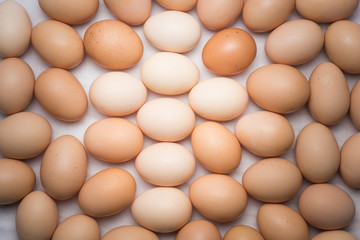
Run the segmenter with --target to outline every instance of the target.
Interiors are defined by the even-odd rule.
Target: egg
[[[169,9],[170,10],[183,11],[187,11],[193,8],[195,5],[197,1],[198,0],[155,0],[156,2],[165,8]]]
[[[198,220],[194,220],[188,223],[182,228],[179,231],[176,236],[176,240],[221,240],[221,236],[219,231],[217,227],[212,223],[209,221],[200,219]]]
[[[71,69],[75,67],[80,64],[83,59],[84,55],[84,51],[83,42],[81,36],[73,28],[66,24],[59,21],[53,20],[46,20],[37,24],[34,28],[31,34],[31,41],[32,45],[40,57],[48,64],[56,68]]]
[[[326,23],[332,22],[347,18],[347,17],[351,16],[356,9],[359,3],[359,0],[345,0],[340,2],[335,0],[303,0],[299,1],[296,1],[296,9],[299,14],[305,18],[312,20],[317,22]]]
[[[139,127],[144,134],[153,139],[160,141],[174,142],[182,140],[191,134],[195,125],[195,115],[190,106],[183,102],[174,98],[158,98],[153,100],[149,101],[142,106],[137,113],[136,119]]]
[[[193,87],[189,93],[188,97],[191,108],[200,116],[210,120],[221,121],[226,121],[234,119],[241,115],[245,110],[248,104],[248,94],[245,88],[237,81],[230,78],[220,77],[212,78],[202,81]]]
[[[101,75],[94,80],[91,84],[89,92],[89,97],[92,104],[96,110],[104,114],[111,116],[125,116],[131,114],[135,112],[145,103],[147,96],[147,90],[143,83],[138,79],[134,76],[128,73],[124,72],[108,72]]]
[[[101,160],[108,162],[122,162],[127,161],[133,158],[141,151],[144,141],[143,135],[139,128],[132,122],[126,119],[120,118],[104,118],[106,119],[99,120],[89,126],[84,135],[84,144],[89,153]]]
[[[266,32],[272,30],[287,20],[291,13],[293,9],[295,4],[295,0],[289,0],[285,1],[281,0],[246,0],[243,9],[242,18],[245,25],[248,28],[252,31],[259,32]]]
[[[126,0],[104,0],[105,5],[114,16],[124,22],[131,25],[139,25],[144,23],[149,17],[151,13],[152,7],[152,1],[150,0],[134,0],[130,1]]]
[[[239,17],[241,13],[244,4],[244,0],[198,0],[197,3],[197,8],[196,8],[199,19],[203,25],[207,28],[211,30],[219,30],[229,26],[236,21]]]
[[[117,227],[111,230],[105,234],[101,240],[117,240],[122,239],[141,240],[159,240],[159,238],[156,234],[151,231],[139,226],[133,225],[126,225],[118,227]]]
[[[190,179],[194,174],[196,165],[194,156],[189,150],[182,145],[175,143],[162,142],[160,143],[156,143],[149,146],[142,150],[136,158],[135,163],[135,167],[137,171],[144,180],[152,184],[159,186],[176,186],[184,183]]]
[[[302,184],[302,176],[300,170],[293,163],[288,160],[280,158],[267,158],[255,163],[248,168],[246,170],[242,178],[242,183],[247,193],[256,199],[264,202],[277,203],[284,202],[294,197],[298,192]]]
[[[26,62],[19,58],[8,58],[0,61],[0,112],[7,114],[11,114],[19,112],[23,110],[28,106],[32,99],[33,95],[35,80],[34,74],[30,66]]]
[[[166,233],[173,232],[179,229],[189,221],[192,213],[192,206],[190,201],[186,194],[177,188],[171,187],[156,187],[147,190],[136,197],[131,207],[131,213],[134,219],[141,225],[155,232]]]
[[[324,184],[313,184],[304,189],[299,198],[298,202],[298,206],[300,213],[309,224],[317,228],[325,230],[334,230],[343,228],[350,224],[355,215],[355,205],[353,200],[349,194],[335,185],[323,183]]]
[[[345,240],[356,240],[356,237],[350,233],[347,232],[342,230],[335,230],[331,231],[326,231],[319,233],[312,238],[310,239],[313,240],[336,240],[340,239]]]
[[[360,102],[360,84],[359,80],[358,80],[353,87],[351,91],[350,100],[350,106],[349,111],[352,123],[354,124],[356,128],[360,130],[360,111],[359,111],[357,106],[359,106]]]
[[[31,192],[35,185],[36,179],[35,173],[31,167],[25,163],[21,161],[10,159],[0,158],[0,189],[1,187],[0,196],[0,206],[10,204],[18,201],[24,198],[27,194]]]
[[[293,143],[294,139],[294,131],[289,121],[284,117],[279,114],[266,111],[257,111],[244,115],[236,122],[235,129],[235,134],[242,146],[252,153],[262,157],[274,157],[282,154],[289,150]]]
[[[78,197],[78,202],[81,209],[84,212],[88,215],[94,217],[103,217],[113,215],[122,211],[130,205],[134,198],[136,190],[136,183],[133,176],[125,170],[120,168],[108,168],[96,173],[87,180],[80,190]]]
[[[100,240],[100,229],[98,223],[92,218],[86,215],[82,214],[77,214],[71,216],[67,218],[59,224],[54,233],[51,240]]]
[[[34,93],[37,100],[44,109],[52,115],[61,120],[71,122],[80,120],[86,113],[88,107],[87,96],[84,89],[78,79],[70,72],[59,68],[52,68],[46,70],[40,74],[35,82]]]
[[[243,71],[248,67],[249,67],[255,58],[257,50],[256,48],[256,44],[253,38],[249,33],[244,30],[237,28],[229,28],[220,31],[214,34],[206,43],[203,49],[202,54],[202,59],[205,66],[211,71],[217,74],[222,75],[234,75]]]
[[[12,0],[7,0],[0,3],[0,56],[5,58],[12,57],[16,57],[20,56],[28,49],[30,42],[32,27],[31,20],[27,12],[23,6],[17,2]]]
[[[126,24],[120,21],[107,19],[109,20],[103,20],[93,23],[86,31],[84,35],[84,45],[86,53],[99,65],[105,68],[115,70],[130,68],[140,61],[143,54],[143,44],[141,39],[133,29]]]
[[[335,137],[332,133],[330,129],[321,123],[313,122],[302,128],[297,138],[295,149],[295,157],[297,165],[305,178],[309,181],[315,183],[323,183],[332,179],[338,171],[340,162],[340,151]]]
[[[30,112],[19,112],[4,118],[0,123],[0,153],[9,158],[22,159],[27,159],[35,157],[41,154],[47,147],[49,145],[52,138],[52,128],[48,121],[42,116],[36,113]]]
[[[97,12],[99,5],[99,0],[82,0],[78,1],[64,0],[38,0],[39,5],[42,10],[50,17],[56,20],[69,24],[82,24],[87,22],[94,17]]]
[[[263,204],[259,209],[257,215],[257,224],[259,228],[260,232],[265,239],[273,240],[286,240],[290,239],[297,240],[309,240],[309,231],[308,227],[306,223],[299,213],[298,213],[293,209],[283,204]]]
[[[241,160],[241,147],[239,142],[234,134],[228,129],[224,126],[216,122],[206,121],[208,122],[203,122],[196,126],[191,136],[191,143],[193,151],[197,159],[204,167],[210,171],[217,173],[229,173],[236,169],[239,165]]]
[[[341,121],[346,115],[349,109],[350,103],[350,91],[345,77],[341,70],[334,64],[329,62],[323,62],[314,69],[309,79],[310,87],[310,95],[308,103],[308,109],[315,120],[326,125],[334,125]]]
[[[44,192],[42,191],[33,191],[26,196],[20,203],[17,208],[16,215],[16,230],[18,235],[20,239],[25,240],[29,239],[46,240],[51,238],[57,226],[58,222],[58,209],[55,201]]]
[[[141,78],[146,87],[152,91],[159,94],[168,95],[176,95],[185,93],[189,91],[194,85],[198,83],[200,77],[200,73],[198,68],[196,64],[189,58],[184,55],[175,53],[167,52],[159,52],[152,55],[143,62],[141,66]]]
[[[65,200],[74,196],[78,192],[85,181],[87,174],[87,157],[85,149],[81,142],[76,138],[70,135],[64,135],[59,137],[52,142],[46,150],[41,161],[40,174],[42,184],[46,192],[53,198],[59,200]]]
[[[249,226],[245,225],[235,225],[237,226],[233,226],[229,229],[227,231],[224,236],[223,240],[264,240],[264,239],[260,233],[255,229]]]
[[[162,51],[181,53],[187,52],[193,49],[197,45],[200,40],[201,36],[201,27],[197,20],[191,15],[187,13],[179,11],[163,11],[150,17],[145,23],[143,27],[144,34],[149,43],[156,48]]]
[[[191,184],[189,188],[189,194],[192,204],[197,211],[204,216],[214,221],[221,222],[229,222],[239,218],[241,214],[245,211],[247,204],[247,195],[242,185],[236,180],[228,175],[218,174],[207,174],[195,179]]]
[[[342,177],[347,184],[353,188],[360,188],[360,177],[358,173],[359,173],[360,169],[360,162],[358,157],[360,153],[359,145],[360,143],[360,133],[355,133],[346,140],[343,145],[341,149],[341,150],[340,172]]]
[[[341,69],[346,72],[353,74],[360,74],[360,26],[358,23],[346,20],[341,20],[331,24],[327,29],[325,33],[325,47],[326,53],[330,60],[334,63]]]
[[[324,35],[319,25],[312,21],[303,19],[295,19],[282,24],[273,30],[266,39],[265,48],[265,52],[267,56],[273,63],[277,63],[291,65],[301,65],[315,58],[320,52],[324,44]]]

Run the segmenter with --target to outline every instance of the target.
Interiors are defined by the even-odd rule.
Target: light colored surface
[[[87,127],[97,120],[107,117],[101,114],[90,104],[87,113],[83,119],[74,123],[67,123],[53,117],[42,109],[37,101],[33,100],[25,110],[39,113],[48,119],[53,129],[53,140],[61,135],[70,134],[82,141]],[[137,183],[136,197],[153,186],[145,182],[136,171],[134,165],[134,160],[122,163],[112,164],[99,160],[88,154],[89,160],[87,179],[104,168],[119,167],[128,170],[134,177]],[[101,74],[109,71],[95,64],[89,56],[85,56],[83,62],[71,71],[80,81],[88,94],[91,83]],[[257,55],[254,61],[246,71],[231,77],[245,86],[247,77],[258,67],[271,63],[264,53],[265,40],[269,33],[251,33],[257,44]],[[0,206],[0,239],[17,239],[15,227],[15,214],[18,203],[6,206]],[[248,205],[241,217],[231,223],[216,223],[222,235],[233,225],[244,224],[257,228],[256,221],[256,214],[259,207],[262,203],[249,197]],[[190,58],[198,65],[200,72],[200,81],[217,76],[206,69],[201,60],[202,49],[206,42],[215,32],[207,30],[203,26],[201,39],[196,48],[184,54]],[[130,224],[136,224],[135,220],[131,217],[130,206],[120,213],[113,216],[97,219],[101,228],[101,234],[103,235],[110,230],[121,225]],[[343,120],[335,126],[330,127],[340,147],[348,137],[357,132],[356,128],[352,124],[348,115]],[[307,109],[303,107],[297,112],[285,115],[292,125],[296,136],[305,125],[314,121]],[[142,26],[134,27],[144,44],[144,54],[139,63],[126,71],[140,79],[140,70],[141,64],[146,58],[159,51],[150,45],[144,37]],[[57,201],[60,222],[74,214],[81,213],[76,197],[65,201]],[[43,71],[50,68],[36,53],[32,47],[21,57],[32,67],[36,77]],[[35,0],[17,0],[25,7],[31,18],[33,26],[41,21],[49,18],[43,13]],[[250,153],[243,148],[242,160],[239,167],[229,175],[241,182],[242,176],[245,170],[261,158]],[[94,19],[83,25],[74,27],[83,38],[86,29],[93,23],[104,19],[114,19],[101,0],[99,10]],[[360,207],[360,191],[348,187],[338,173],[330,182],[340,187],[350,194],[355,201],[355,205]],[[319,55],[309,63],[296,67],[308,78],[315,67],[320,63],[328,60],[323,49]],[[40,163],[42,156],[26,161],[34,170],[37,175],[35,190],[43,190],[40,179]],[[188,182],[178,187],[188,195],[189,186],[197,177],[210,173],[197,162],[195,174]],[[360,209],[358,209],[353,222],[345,229],[360,239]],[[345,74],[350,90],[360,77],[359,75],[353,75]],[[291,150],[280,156],[295,163],[294,154],[295,143],[292,144]],[[261,109],[250,101],[244,115]],[[297,201],[299,194],[285,204],[297,210]],[[175,233],[169,234],[158,234],[161,240],[175,239]],[[350,19],[360,24],[360,7]],[[231,27],[237,27],[247,30],[240,17]],[[227,127],[233,132],[235,124],[237,119],[223,123]],[[153,6],[152,15],[165,9],[154,2]],[[194,209],[192,215],[192,219],[205,219]],[[191,150],[190,138],[179,142]],[[148,100],[163,96],[149,92]],[[156,142],[146,137],[144,147]],[[174,97],[187,102],[187,94]],[[135,122],[136,113],[124,118]],[[294,11],[289,19],[296,19],[300,16]],[[310,236],[314,236],[318,231],[310,227]],[[196,10],[192,9],[189,13],[197,19]],[[321,27],[324,32],[328,25],[322,23]],[[205,120],[197,116],[197,124]],[[309,183],[305,180],[301,192]],[[1,114],[0,119],[4,119],[5,115]]]

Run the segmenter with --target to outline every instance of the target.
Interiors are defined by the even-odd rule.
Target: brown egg
[[[7,114],[12,114],[21,111],[26,108],[32,99],[33,95],[35,79],[34,74],[30,66],[26,62],[19,58],[8,58],[0,61],[0,112]]]
[[[55,201],[44,192],[40,191],[35,191],[28,194],[20,203],[17,209],[16,216],[16,230],[19,237],[24,240],[29,239],[46,240],[51,238],[57,226],[58,222],[58,209]]]
[[[25,163],[21,161],[10,159],[0,158],[0,206],[10,204],[18,201],[24,198],[27,194],[31,192],[35,184],[36,179],[35,174],[31,167]]]
[[[43,108],[48,112],[59,119],[70,122],[80,120],[86,113],[88,105],[87,96],[84,89],[81,84],[75,76],[66,70],[58,68],[53,68],[46,70],[40,74],[35,82],[35,97]]]
[[[159,240],[159,238],[156,234],[151,231],[136,225],[126,225],[124,226],[116,227],[105,234],[101,240],[118,240],[122,239],[137,240]]]
[[[89,21],[90,19],[94,17],[97,12],[99,5],[99,0],[79,0],[75,1],[69,0],[38,0],[39,5],[44,12],[50,17],[56,20],[69,24],[82,24]]]
[[[170,10],[181,11],[187,11],[193,8],[195,5],[197,1],[198,0],[155,0],[157,3],[166,8]]]
[[[298,206],[300,213],[309,224],[317,228],[325,230],[332,230],[344,228],[351,223],[355,215],[355,207],[354,202],[350,195],[340,188],[334,185],[323,183],[325,184],[313,184],[306,188],[301,194],[298,201]]]
[[[211,122],[207,121],[209,122],[204,122],[197,125],[192,133],[191,138],[191,143],[193,151],[197,159],[204,167],[210,171],[217,173],[229,173],[236,169],[239,165],[241,160],[241,147],[239,142],[236,137],[232,132],[222,125],[216,122]]]
[[[143,45],[141,40],[135,31],[125,23],[115,20],[102,20],[91,25],[86,31],[84,37],[84,46],[87,53],[96,63],[105,68],[112,69],[123,69],[131,67],[137,63],[141,59],[143,52]]]
[[[94,217],[103,217],[113,215],[123,210],[130,205],[135,195],[136,189],[136,184],[132,175],[128,172],[120,168],[108,168],[97,173],[88,179],[82,187],[79,193],[78,198],[79,205],[82,211],[83,211],[88,215]]]
[[[212,220],[220,222],[228,222],[237,219],[243,212],[247,205],[247,195],[242,185],[233,178],[227,175],[217,174],[208,174],[198,178],[192,182],[189,188],[189,193],[190,199],[194,207],[204,216]]]
[[[260,233],[255,229],[249,226],[243,225],[237,225],[232,227],[225,233],[223,240],[264,240],[264,239]]]
[[[212,223],[210,221],[204,220],[195,220],[188,223],[182,228],[179,231],[176,236],[176,240],[221,240],[221,236],[219,231],[217,227]]]
[[[360,104],[360,81],[358,80],[353,87],[351,91],[350,107],[349,112],[350,110],[350,115],[352,123],[354,124],[356,128],[360,130],[360,112],[358,108],[358,107]]]
[[[360,151],[359,145],[360,147],[360,133],[355,133],[355,134],[349,137],[344,143],[341,149],[341,150],[340,172],[342,177],[347,184],[353,188],[360,188],[360,173],[359,175],[360,167],[360,161],[359,157]]]
[[[332,231],[325,231],[318,234],[314,236],[311,240],[340,240],[338,239],[345,240],[357,240],[357,238],[353,235],[352,234],[342,230],[334,230]]]
[[[126,0],[104,0],[105,5],[114,16],[124,22],[131,25],[139,25],[144,23],[149,17],[151,13],[152,7],[152,1],[150,0],[134,0],[130,1]]]
[[[109,162],[122,162],[127,161],[135,157],[141,150],[143,145],[144,139],[143,135],[139,128],[133,123],[126,119],[120,118],[108,118],[97,121],[88,127],[84,135],[84,144],[87,150],[98,159]]]
[[[323,62],[314,69],[309,79],[310,87],[310,95],[308,103],[308,109],[315,120],[326,125],[334,125],[341,121],[346,115],[349,109],[350,103],[350,94],[348,85],[345,77],[341,70],[334,64],[329,62]]]
[[[265,239],[270,240],[308,240],[309,238],[309,230],[307,225],[301,215],[291,208],[283,204],[263,204],[259,209],[257,215],[257,222],[260,232]]]
[[[82,60],[84,56],[84,49],[82,39],[81,37],[73,28],[66,24],[59,21],[53,20],[45,20],[45,21],[38,23],[33,29],[31,36],[31,41],[32,45],[36,51],[45,62],[54,67],[66,69],[71,69],[77,66]]]
[[[256,55],[256,44],[252,36],[247,32],[241,29],[237,28],[228,28],[230,29],[225,29],[218,32],[210,38],[203,48],[202,57],[203,62],[206,67],[211,71],[217,74],[224,75],[233,75],[241,72],[247,68],[253,61]]]
[[[46,149],[50,142],[52,137],[52,129],[49,123],[45,118],[40,115],[36,113],[30,112],[20,112],[9,116],[3,119],[0,123],[0,153],[7,157],[11,158],[20,159],[27,159],[32,158],[39,155]]]

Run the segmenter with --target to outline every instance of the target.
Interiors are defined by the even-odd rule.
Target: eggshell
[[[108,168],[97,173],[88,179],[82,187],[78,196],[78,202],[81,209],[84,212],[88,215],[94,217],[103,217],[113,215],[122,211],[129,206],[135,196],[136,188],[136,183],[132,175],[128,172],[120,168]]]
[[[154,233],[144,228],[134,225],[124,225],[126,226],[121,226],[113,229],[106,233],[101,240],[117,240],[121,239],[142,240],[159,240],[159,237]]]
[[[356,128],[360,130],[360,112],[358,106],[360,106],[360,81],[358,80],[353,87],[351,91],[350,100],[350,106],[349,111],[352,123],[354,124]]]
[[[7,157],[11,158],[20,159],[27,159],[32,158],[39,155],[46,149],[50,142],[52,137],[52,129],[49,123],[45,118],[40,115],[36,113],[30,112],[20,112],[9,116],[3,119],[0,123],[0,153]]]
[[[28,194],[20,203],[17,209],[16,216],[16,230],[18,235],[22,240],[33,239],[42,240],[46,240],[51,238],[57,226],[58,222],[58,209],[55,201],[44,192],[40,191],[35,191]]]
[[[193,8],[195,5],[197,1],[198,0],[155,0],[156,2],[165,8],[172,10],[181,11],[187,11]]]
[[[203,122],[196,126],[191,136],[191,143],[193,151],[197,159],[204,167],[210,171],[217,173],[229,173],[236,169],[239,165],[241,160],[241,147],[239,142],[234,134],[224,126],[216,122]]]
[[[32,45],[40,57],[48,64],[56,68],[71,69],[77,66],[83,59],[84,55],[84,51],[83,42],[81,36],[73,28],[66,24],[59,21],[53,20],[46,20],[37,24],[34,28],[31,34],[31,41]]]
[[[318,24],[309,20],[301,19],[296,19],[282,24],[273,30],[266,39],[265,50],[267,56],[272,62],[290,65],[299,65],[308,62],[317,56],[320,52],[324,44],[324,35]]]
[[[135,112],[145,103],[147,96],[147,90],[143,83],[138,79],[132,75],[128,73],[124,72],[108,72],[101,75],[93,81],[90,87],[89,93],[89,97],[92,104],[96,110],[104,114],[112,116],[123,116],[131,114]]]
[[[279,114],[266,111],[257,111],[243,116],[236,122],[235,129],[235,134],[242,146],[252,153],[262,157],[272,157],[280,155],[290,149],[294,140],[294,131],[289,121],[284,117]]]
[[[199,19],[203,25],[207,28],[211,30],[219,30],[229,26],[237,20],[241,13],[244,4],[244,0],[198,0],[197,3],[197,8],[196,8]]]
[[[139,128],[133,123],[126,119],[120,118],[107,118],[105,119],[99,120],[88,127],[84,135],[84,144],[87,150],[98,159],[109,162],[122,162],[127,161],[135,157],[141,150],[143,145],[144,139],[143,135]]]
[[[176,236],[176,240],[221,240],[221,236],[219,231],[217,227],[212,223],[210,221],[204,220],[200,219],[202,220],[195,220],[188,223],[182,228],[179,231]]]
[[[84,46],[87,54],[99,65],[105,68],[114,70],[130,68],[140,61],[143,53],[143,44],[140,38],[134,30],[125,23],[115,20],[101,20],[91,25],[86,31],[84,37]]]
[[[87,96],[83,87],[76,77],[71,73],[63,69],[57,68],[52,68],[47,70],[46,70],[40,74],[35,82],[34,94],[37,100],[44,109],[51,114],[61,120],[70,122],[80,120],[86,113],[88,105]]]
[[[159,141],[163,141],[174,142],[179,141],[185,138],[191,134],[195,125],[195,114],[187,104],[179,100],[172,98],[159,98],[150,101],[146,103],[141,107],[137,113],[137,123],[142,132],[149,137]]]
[[[349,109],[350,103],[350,94],[348,85],[345,77],[341,70],[334,64],[329,62],[323,62],[314,69],[309,79],[310,87],[310,95],[308,103],[308,109],[315,120],[326,125],[334,125],[341,121],[346,115]]]
[[[245,110],[248,104],[248,94],[245,88],[238,82],[232,79],[223,77],[216,77],[218,78],[213,78],[202,81],[193,87],[188,96],[190,107],[199,115],[210,120],[223,121],[231,120],[241,115]]]
[[[135,160],[135,166],[137,171],[144,180],[152,184],[160,186],[176,186],[184,183],[190,179],[194,173],[196,165],[194,157],[190,151],[182,145],[175,143],[169,143],[164,142],[153,144],[142,150]]]
[[[290,239],[295,240],[309,240],[309,230],[307,225],[303,218],[296,211],[289,207],[283,204],[263,204],[259,209],[257,215],[257,222],[261,235],[267,240],[286,240]]]
[[[31,167],[25,163],[21,161],[10,159],[0,158],[0,206],[10,204],[18,201],[24,198],[27,194],[31,192],[35,184],[36,178],[35,174]]]
[[[220,222],[229,222],[238,218],[244,211],[247,205],[247,195],[242,185],[233,178],[227,175],[217,174],[208,174],[198,178],[192,182],[189,188],[189,193],[190,199],[194,207],[204,216],[212,220]]]
[[[315,183],[321,183],[326,182],[332,179],[338,171],[340,162],[340,151],[336,140],[330,129],[321,123],[314,122],[305,126],[298,135],[295,147],[295,157],[297,165],[305,178],[309,181]]]
[[[145,23],[143,27],[144,34],[149,43],[156,48],[163,51],[174,52],[180,53],[187,52],[194,48],[200,40],[201,36],[201,27],[197,20],[191,15],[180,11],[163,11],[150,17]]]
[[[28,105],[32,99],[33,95],[35,79],[34,74],[30,66],[26,62],[19,58],[8,58],[0,61],[0,112],[7,114],[11,114],[19,112],[25,109]]]
[[[295,4],[295,0],[289,0],[285,1],[281,0],[246,0],[243,9],[242,18],[244,23],[251,31],[260,32],[266,32],[272,30],[284,22],[290,15],[293,9]]]
[[[59,224],[54,233],[51,240],[100,240],[100,229],[98,223],[92,218],[86,215],[81,214],[77,214],[69,217]]]
[[[224,75],[233,75],[241,72],[247,68],[252,63],[255,58],[257,50],[256,49],[256,44],[252,36],[247,32],[241,29],[237,28],[229,28],[220,31],[216,33],[208,40],[203,49],[202,54],[202,59],[205,66],[211,71],[217,74]]]
[[[301,194],[298,201],[298,206],[300,213],[309,224],[317,228],[325,230],[332,230],[344,228],[351,223],[355,215],[355,207],[354,202],[350,195],[340,188],[334,185],[324,183],[322,184],[314,184],[307,187]]]
[[[186,194],[177,188],[169,187],[157,187],[147,190],[135,198],[131,208],[131,213],[134,219],[141,225],[153,231],[163,233],[173,232],[179,229],[189,221],[192,213],[192,206],[190,201]]]
[[[200,75],[199,70],[196,64],[189,58],[184,55],[175,53],[167,52],[159,52],[151,56],[144,61],[141,67],[141,77],[143,82],[147,88],[156,93],[167,95],[175,95],[184,93],[189,91],[199,80]]]
[[[53,198],[59,200],[65,200],[71,198],[78,192],[85,181],[87,174],[87,157],[85,149],[81,142],[76,138],[70,135],[63,135],[52,142],[45,152],[41,162],[40,175],[42,184],[46,192]]]
[[[242,183],[247,193],[256,199],[264,202],[277,203],[284,202],[294,197],[298,192],[302,184],[302,176],[300,170],[291,162],[285,159],[279,158],[269,158],[260,161],[247,168],[242,178]]]
[[[56,20],[69,24],[82,24],[87,22],[94,17],[97,12],[99,5],[99,0],[79,0],[75,1],[69,0],[38,0],[39,5],[43,12],[44,12],[50,17]]]
[[[5,58],[12,57],[17,57],[22,55],[28,48],[30,41],[32,26],[31,20],[27,12],[23,6],[15,1],[7,0],[0,3],[0,56]]]
[[[345,182],[350,186],[354,188],[360,188],[360,177],[359,173],[360,169],[360,161],[359,157],[360,151],[359,147],[360,141],[360,133],[355,133],[355,134],[349,137],[344,143],[341,149],[341,150],[340,173]]]
[[[310,86],[305,76],[298,70],[292,66],[281,64],[270,64],[259,68],[252,72],[248,78],[246,83],[247,85],[247,90],[252,100],[258,105],[264,109],[278,113],[291,113],[303,107],[307,102],[310,95]]]
[[[331,0],[303,0],[299,1],[296,1],[296,9],[299,14],[305,18],[312,20],[317,22],[326,23],[332,22],[347,18],[347,17],[351,16],[356,9],[359,3],[359,0],[345,0],[341,1]]]
[[[223,240],[264,240],[264,239],[260,233],[255,229],[249,226],[243,225],[238,225],[231,227],[225,234]]]
[[[144,23],[149,17],[151,13],[152,7],[152,1],[150,0],[130,0],[132,1],[124,0],[104,0],[105,5],[114,16],[124,22],[131,25],[139,25]]]
[[[360,74],[360,25],[354,22],[346,20],[341,20],[336,22],[335,22],[328,27],[325,33],[325,47],[326,53],[330,60],[343,70],[343,71],[354,74]]]
[[[345,231],[341,230],[334,230],[332,231],[325,231],[318,234],[314,236],[311,240],[339,240],[337,239],[346,240],[356,240],[356,237],[349,233]]]

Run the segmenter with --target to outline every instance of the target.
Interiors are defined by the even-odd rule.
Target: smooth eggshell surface
[[[311,240],[340,240],[338,239],[345,240],[357,240],[357,238],[351,234],[345,231],[341,230],[334,230],[332,231],[325,231],[318,234],[314,236]]]
[[[360,151],[359,145],[360,147],[360,133],[356,133],[348,138],[344,143],[341,149],[341,150],[340,172],[342,177],[347,184],[353,188],[360,188],[360,177],[359,173],[360,169],[360,161],[359,157]]]
[[[156,2],[165,8],[169,9],[170,10],[183,11],[187,11],[193,8],[195,5],[197,1],[198,0],[155,0]]]
[[[249,226],[245,225],[238,225],[231,227],[225,234],[223,240],[264,240],[264,239],[260,233],[255,229]]]
[[[184,226],[190,219],[192,212],[192,206],[190,200],[184,192],[176,188],[170,187],[156,187],[148,190],[136,197],[131,207],[131,213],[134,219],[141,225],[153,231],[163,233],[173,232]]]
[[[176,236],[176,240],[221,240],[221,236],[219,231],[217,227],[212,223],[211,222],[206,220],[201,219],[199,220],[194,220],[188,223],[182,228],[179,231]]]
[[[106,6],[115,17],[128,24],[133,25],[139,25],[144,23],[149,17],[151,13],[152,7],[152,1],[150,0],[134,0],[130,1],[126,0],[104,0],[104,2]]]
[[[133,225],[126,225],[118,227],[117,227],[111,230],[105,234],[101,240],[118,240],[122,239],[131,240],[159,240],[159,238],[156,234],[149,230],[139,226]]]
[[[136,183],[132,175],[128,172],[120,168],[108,168],[97,173],[88,179],[82,187],[79,193],[78,198],[79,205],[82,211],[83,211],[88,215],[94,217],[103,217],[113,215],[123,210],[130,205],[135,195],[136,189]]]
[[[360,111],[358,107],[359,105],[360,107],[360,81],[358,80],[353,87],[351,91],[350,106],[350,107],[349,111],[352,123],[354,124],[356,128],[360,130]]]

